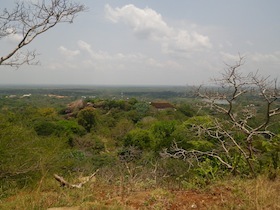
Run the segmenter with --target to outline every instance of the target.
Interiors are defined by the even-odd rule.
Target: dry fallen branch
[[[94,176],[95,178],[95,176],[99,170],[98,168],[92,175],[86,177],[82,177],[82,179],[79,179],[83,181],[77,184],[72,184],[68,182],[62,177],[56,174],[54,174],[54,178],[59,182],[62,187],[75,188],[80,188],[85,184],[90,181]]]

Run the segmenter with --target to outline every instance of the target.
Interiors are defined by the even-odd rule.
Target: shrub
[[[86,130],[88,132],[90,132],[91,128],[96,125],[96,116],[95,109],[91,107],[87,107],[79,111],[79,112],[77,116],[78,122],[79,125],[83,126]]]
[[[143,130],[138,128],[133,130],[132,130],[125,136],[124,141],[124,147],[133,146],[137,148],[142,150],[147,149],[147,150],[151,149],[151,142],[152,140],[151,135],[148,130]]]
[[[59,134],[63,129],[63,127],[61,126],[56,125],[56,123],[49,121],[39,121],[35,123],[34,128],[34,129],[38,135],[43,136],[49,136],[56,133]]]

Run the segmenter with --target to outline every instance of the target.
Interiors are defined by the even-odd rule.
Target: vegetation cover
[[[280,209],[280,185],[279,176],[280,142],[279,117],[280,113],[279,86],[276,80],[271,80],[254,73],[244,75],[239,71],[244,61],[242,56],[236,64],[228,67],[220,78],[214,79],[214,86],[200,87],[196,90],[191,87],[21,87],[1,87],[0,92],[0,209],[58,209],[53,207],[65,207],[61,209],[245,209]],[[19,34],[18,44],[0,56],[0,66],[8,66],[18,68],[23,64],[36,65],[37,52],[25,49],[39,36],[61,23],[72,23],[78,14],[87,10],[84,5],[66,0],[35,1],[17,1],[13,10],[3,9],[0,14],[0,39]]]
[[[140,94],[128,94],[132,97],[124,97],[125,87],[119,89],[113,88],[97,97],[90,97],[91,89],[87,89],[87,97],[78,90],[72,95],[63,96],[67,89],[56,90],[56,96],[50,89],[48,94],[42,94],[39,89],[23,98],[22,90],[18,93],[15,89],[3,89],[0,102],[1,109],[0,128],[0,209],[43,209],[60,206],[74,206],[78,209],[177,209],[184,208],[217,209],[221,208],[236,209],[279,209],[279,158],[280,154],[279,133],[279,94],[275,84],[254,75],[242,76],[239,72],[240,62],[224,74],[221,80],[223,85],[221,89],[211,87],[199,88],[195,96],[194,91],[186,97],[178,97],[178,92],[163,102],[160,91],[157,87],[158,97],[154,93],[149,95],[150,88],[144,93],[145,97]],[[73,185],[59,187],[60,183],[55,180],[53,174],[57,174],[68,183],[83,183],[82,189],[71,189]],[[79,178],[89,176],[94,173],[94,179],[80,182]],[[162,106],[152,106],[161,102]],[[166,87],[162,87],[162,91],[166,92]],[[163,105],[169,104],[165,109]],[[31,91],[28,87],[25,91]]]

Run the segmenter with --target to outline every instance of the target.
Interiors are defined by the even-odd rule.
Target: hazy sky
[[[258,70],[260,74],[269,75],[274,78],[280,76],[280,0],[180,0],[140,0],[136,1],[116,0],[77,0],[90,8],[86,13],[82,13],[75,19],[74,24],[61,24],[36,39],[27,49],[35,49],[41,54],[38,58],[42,64],[35,66],[23,66],[17,70],[10,67],[0,66],[0,84],[56,84],[123,85],[191,85],[206,83],[211,78],[218,76],[228,64],[234,64],[238,59],[238,53],[246,57],[246,62],[243,68],[244,74]],[[14,47],[18,37],[14,36],[0,40],[0,56]],[[0,8],[12,7],[14,1],[8,0],[1,0]]]

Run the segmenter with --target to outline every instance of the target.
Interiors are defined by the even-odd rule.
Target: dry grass
[[[271,181],[265,177],[259,177],[256,179],[241,183],[239,184],[243,184],[243,186],[239,186],[239,191],[244,193],[241,193],[241,197],[242,195],[245,197],[244,202],[245,206],[247,206],[251,209],[257,210],[266,209],[280,209],[280,180]]]
[[[229,192],[224,194],[224,205],[225,209],[236,209],[261,210],[280,209],[280,178],[273,181],[269,179],[265,175],[257,177],[256,179],[248,179],[250,180],[242,179],[236,179],[236,178],[229,180],[221,182],[215,184],[215,186],[211,186],[209,192],[213,193],[217,192],[223,188]],[[220,206],[213,206],[213,209],[220,209]]]
[[[196,190],[186,189],[174,190],[162,187],[147,189],[140,189],[138,185],[137,190],[131,189],[131,183],[129,186],[113,185],[100,181],[88,185],[81,189],[73,189],[61,188],[53,179],[47,179],[42,182],[38,188],[30,191],[26,190],[21,190],[16,195],[0,200],[0,209],[6,210],[39,209],[43,210],[56,207],[62,207],[69,210],[80,209],[84,210],[95,209],[241,209],[257,210],[268,209],[280,209],[280,178],[271,181],[265,176],[261,176],[255,179],[249,180],[235,178],[224,181],[220,181],[210,185],[206,189]]]

